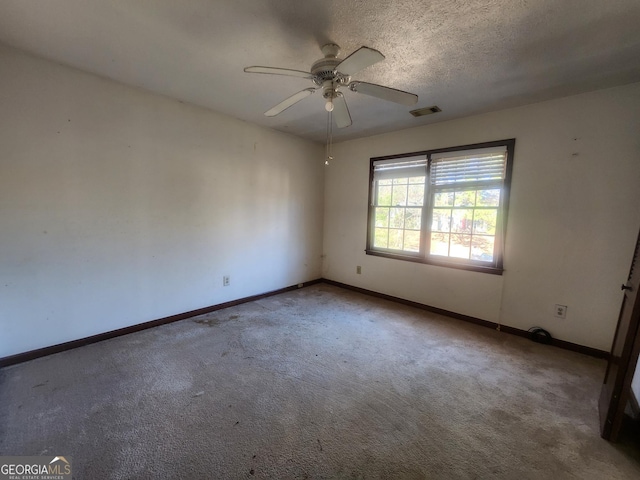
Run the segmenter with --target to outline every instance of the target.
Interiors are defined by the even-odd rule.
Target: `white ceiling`
[[[323,142],[327,120],[321,95],[313,95],[271,119],[262,113],[290,95],[312,85],[307,79],[243,73],[245,65],[267,65],[308,71],[313,62],[322,57],[320,46],[331,41],[342,46],[342,57],[363,45],[380,50],[387,59],[362,71],[355,78],[417,93],[420,99],[416,107],[408,107],[347,91],[346,95],[354,125],[334,132],[336,142],[622,84],[640,81],[640,0],[172,0],[1,0],[0,5],[0,42],[68,65],[308,139]],[[421,118],[412,117],[408,110],[437,104],[444,112]]]

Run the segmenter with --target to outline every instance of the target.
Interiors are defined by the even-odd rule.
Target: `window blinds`
[[[463,183],[474,183],[500,180],[504,179],[505,174],[507,150],[505,146],[500,147],[448,152],[432,154],[431,175],[430,183],[434,186],[452,185]]]
[[[373,162],[374,176],[374,181],[386,179],[426,176],[427,161],[426,156],[422,156],[401,158],[384,160],[378,160]]]

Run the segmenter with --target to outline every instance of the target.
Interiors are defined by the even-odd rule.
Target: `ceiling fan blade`
[[[308,88],[289,97],[272,108],[263,114],[268,117],[272,117],[277,115],[288,108],[312,94],[317,90],[314,88]]]
[[[348,88],[352,91],[368,95],[385,100],[409,106],[416,104],[418,100],[418,95],[384,86],[363,82],[351,82]]]
[[[335,70],[347,76],[350,76],[376,63],[385,59],[384,55],[379,52],[379,51],[363,46],[344,59],[336,66]]]
[[[333,114],[336,124],[338,128],[344,128],[349,126],[353,123],[348,109],[346,101],[342,93],[338,92],[338,96],[332,99],[333,105],[334,105]]]
[[[291,76],[309,79],[313,79],[313,75],[311,73],[297,70],[280,68],[273,67],[257,66],[252,66],[244,68],[244,72],[250,73],[254,73],[269,74]]]

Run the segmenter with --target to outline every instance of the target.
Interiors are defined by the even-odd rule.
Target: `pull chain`
[[[327,118],[327,135],[326,150],[326,154],[325,165],[329,165],[329,160],[333,160],[332,151],[332,124],[333,126],[332,117],[332,112],[329,110]]]

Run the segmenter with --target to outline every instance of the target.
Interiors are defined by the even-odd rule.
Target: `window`
[[[515,139],[371,159],[371,184],[367,254],[496,273],[502,273],[502,256],[511,169]]]

